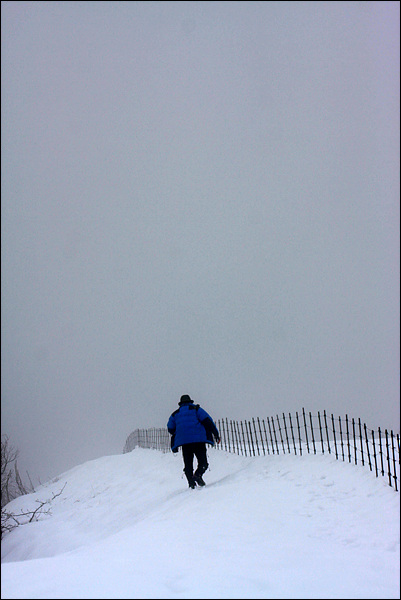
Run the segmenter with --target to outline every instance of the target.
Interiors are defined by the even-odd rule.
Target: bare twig
[[[58,493],[54,494],[52,498],[45,501],[38,501],[39,505],[35,510],[27,511],[22,511],[17,514],[6,510],[5,507],[13,500],[20,496],[31,493],[34,489],[28,474],[29,486],[24,484],[20,475],[17,464],[18,451],[11,445],[7,435],[3,435],[1,441],[1,539],[5,533],[24,523],[19,520],[24,518],[24,522],[32,522],[39,519],[39,515],[50,514],[50,508],[45,509],[44,507],[49,504],[64,491],[66,483]]]
[[[39,519],[39,516],[51,514],[51,508],[44,509],[45,505],[50,505],[53,500],[62,494],[66,486],[67,481],[58,493],[53,493],[52,498],[43,501],[35,500],[39,505],[35,510],[27,511],[21,510],[20,513],[9,513],[8,511],[2,510],[1,517],[1,536],[3,537],[4,532],[8,532],[23,524],[19,519],[24,518],[29,518],[25,523],[30,523]]]

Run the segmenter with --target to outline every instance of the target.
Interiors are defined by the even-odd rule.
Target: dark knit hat
[[[189,395],[182,395],[179,402],[179,405],[190,403],[193,403],[193,401],[190,397]]]

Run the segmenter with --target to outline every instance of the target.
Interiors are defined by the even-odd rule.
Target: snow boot
[[[184,470],[187,480],[188,480],[188,484],[191,489],[195,489],[196,487],[196,485],[194,477],[192,474],[185,472],[185,470]]]
[[[202,486],[202,487],[206,485],[205,482],[200,474],[197,474],[195,471],[195,474],[193,476],[194,481],[200,486]]]

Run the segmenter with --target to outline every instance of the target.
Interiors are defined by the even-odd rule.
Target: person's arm
[[[167,424],[167,428],[170,434],[173,435],[175,432],[176,428],[176,424],[175,419],[173,415],[171,415]]]
[[[206,432],[211,439],[215,438],[216,442],[219,443],[220,441],[220,435],[218,430],[213,420],[204,409],[200,408],[198,410],[198,417],[201,423],[205,428]]]

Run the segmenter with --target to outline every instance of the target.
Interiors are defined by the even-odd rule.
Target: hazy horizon
[[[45,480],[89,459],[120,452],[134,428],[164,427],[182,394],[188,393],[215,418],[242,419],[305,410],[360,417],[368,426],[399,430],[399,242],[399,2],[10,2],[2,3],[2,430],[20,451],[20,469]]]

